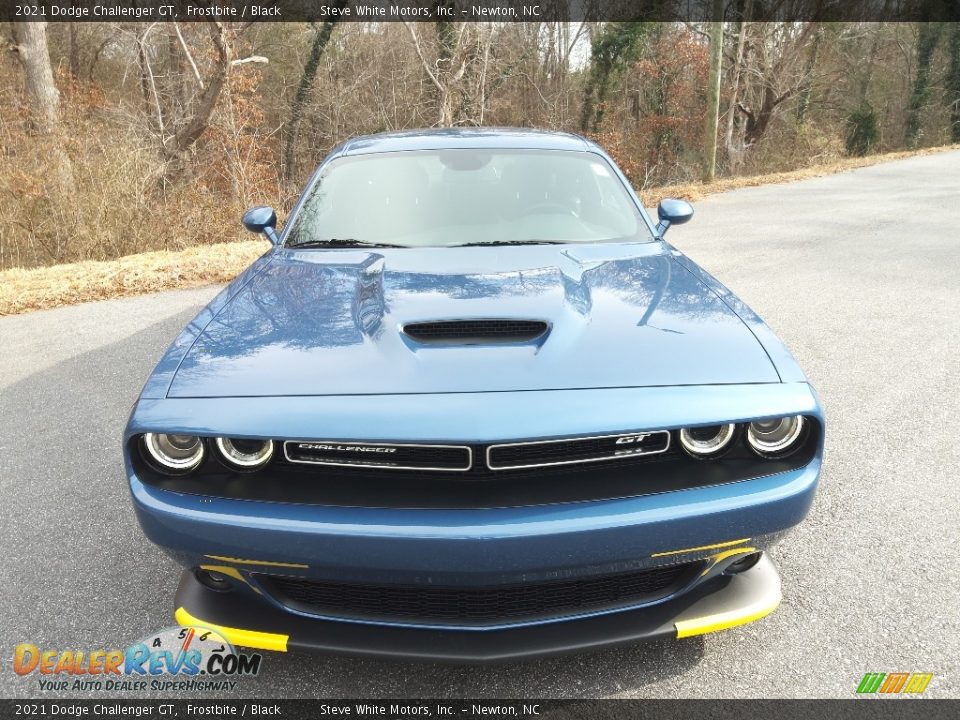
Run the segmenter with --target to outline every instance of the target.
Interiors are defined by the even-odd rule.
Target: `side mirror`
[[[271,207],[263,206],[258,206],[248,210],[243,216],[242,221],[243,226],[249,231],[266,235],[269,240],[275,245],[279,245],[279,239],[276,233],[275,229],[277,222],[277,217],[275,212]]]
[[[662,200],[659,204],[657,210],[659,222],[656,228],[658,235],[662,236],[671,225],[678,225],[683,224],[692,219],[694,213],[694,209],[687,201],[678,199],[668,198]]]

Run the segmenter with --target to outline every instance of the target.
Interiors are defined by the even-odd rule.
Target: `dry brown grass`
[[[157,291],[229,282],[269,248],[269,244],[261,239],[199,246],[179,251],[156,251],[136,254],[109,261],[90,261],[37,268],[0,270],[0,315],[8,315],[90,301],[144,294]]]
[[[9,315],[85,302],[230,281],[269,247],[263,239],[200,246],[178,251],[156,251],[130,255],[114,260],[81,262],[29,269],[0,270],[0,315]],[[789,182],[827,175],[893,160],[959,149],[960,145],[942,147],[848,159],[795,171],[755,176],[727,178],[707,184],[679,185],[653,189],[640,193],[646,206],[651,207],[665,197],[680,197],[693,201],[710,194],[746,187]]]
[[[646,207],[654,207],[661,200],[668,197],[685,199],[692,202],[708,195],[742,188],[791,182],[834,174],[849,170],[905,158],[921,156],[960,149],[960,144],[934,147],[910,151],[902,151],[851,158],[845,158],[832,162],[791,171],[749,176],[742,176],[719,179],[710,183],[697,183],[659,187],[641,191],[640,195]]]

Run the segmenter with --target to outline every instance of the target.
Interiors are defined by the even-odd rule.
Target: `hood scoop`
[[[465,319],[407,323],[402,328],[405,335],[420,344],[439,345],[477,345],[529,343],[541,339],[549,330],[548,323],[540,320],[502,319]]]

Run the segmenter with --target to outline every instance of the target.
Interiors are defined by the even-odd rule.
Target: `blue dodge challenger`
[[[789,352],[757,315],[720,283],[663,239],[668,226],[689,221],[693,209],[684,201],[664,200],[653,223],[620,170],[598,146],[576,135],[519,130],[455,129],[363,136],[337,146],[317,169],[281,231],[270,208],[254,208],[243,217],[247,229],[266,234],[273,247],[216,297],[176,338],[144,385],[124,433],[123,450],[132,498],[143,532],[185,568],[175,599],[178,623],[215,628],[236,645],[280,651],[295,647],[324,651],[475,662],[548,654],[652,638],[696,636],[753,621],[772,611],[781,599],[779,575],[767,552],[811,506],[821,467],[824,425],[817,396]]]

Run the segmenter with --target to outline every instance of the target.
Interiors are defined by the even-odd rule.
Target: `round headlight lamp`
[[[180,473],[189,472],[198,466],[204,458],[205,448],[204,444],[199,437],[190,435],[154,433],[146,433],[143,437],[143,444],[149,459],[161,469],[169,472]]]
[[[231,438],[218,437],[215,442],[218,449],[223,458],[231,465],[241,469],[252,470],[259,468],[267,464],[273,456],[274,444],[271,440]]]
[[[798,415],[751,422],[747,430],[747,443],[753,451],[761,456],[774,457],[784,456],[796,450],[803,433],[805,422],[803,416]]]
[[[734,437],[736,428],[735,423],[696,428],[685,428],[680,430],[679,437],[681,446],[686,453],[696,458],[703,458],[716,456],[729,447]]]

